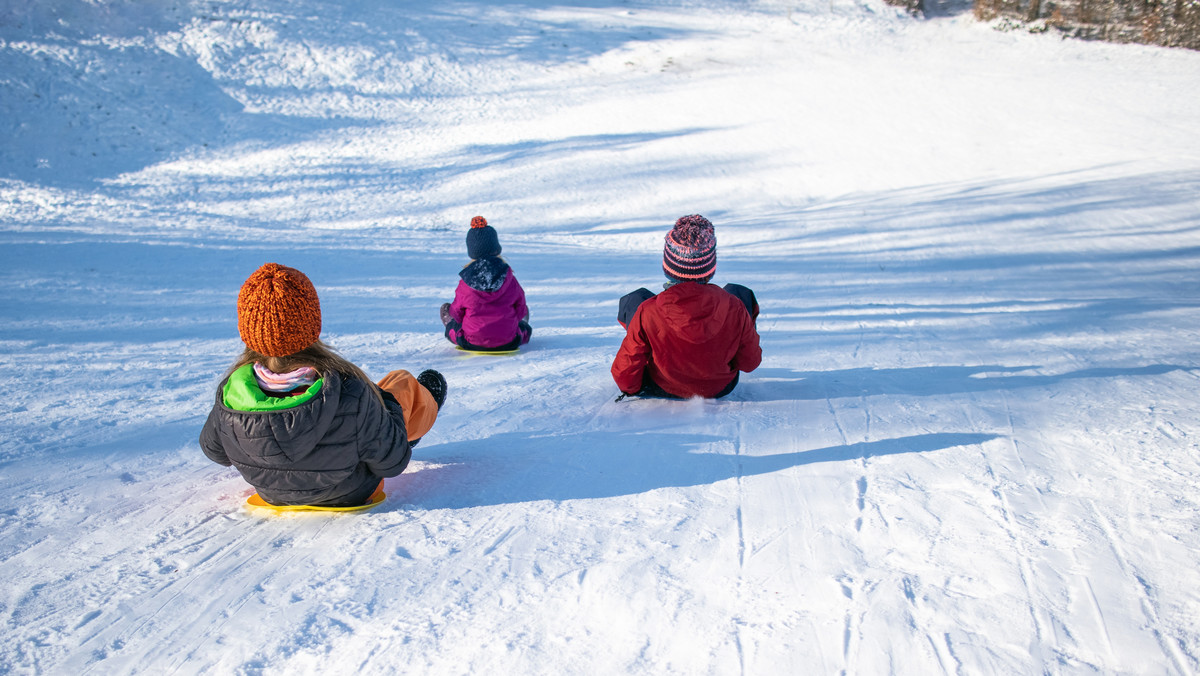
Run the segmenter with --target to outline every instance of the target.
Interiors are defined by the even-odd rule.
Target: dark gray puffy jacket
[[[260,412],[239,411],[223,404],[224,382],[217,390],[216,401],[198,439],[204,453],[218,464],[234,466],[268,503],[343,506],[363,504],[383,478],[400,475],[412,457],[401,406],[388,396],[383,405],[369,388],[374,386],[355,378],[345,378],[335,372],[325,375],[321,389],[313,398],[293,408]]]

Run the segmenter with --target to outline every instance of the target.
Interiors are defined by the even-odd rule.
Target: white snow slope
[[[1194,674],[1200,671],[1200,53],[999,30],[954,11],[919,20],[872,0],[516,0],[431,2],[414,0],[7,0],[0,11],[0,491],[0,674]],[[322,295],[325,339],[370,372],[437,367],[450,381],[449,403],[381,508],[359,515],[261,517],[243,510],[248,485],[201,454],[196,440],[219,378],[239,350],[234,301],[242,280],[268,260],[305,270]],[[662,236],[678,216],[700,212],[717,224],[720,283],[737,281],[758,291],[764,364],[723,401],[615,401],[609,366],[621,339],[615,299],[637,286],[659,287]],[[457,356],[441,336],[436,307],[451,297],[471,216],[493,222],[532,306],[535,340],[513,358]]]

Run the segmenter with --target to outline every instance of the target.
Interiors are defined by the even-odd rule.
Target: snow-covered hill
[[[961,15],[915,20],[879,2],[685,0],[429,2],[394,0],[199,1],[53,0],[0,6],[0,316],[0,571],[0,673],[827,674],[1193,674],[1200,670],[1200,351],[1200,53],[997,31]],[[269,260],[305,270],[322,295],[325,339],[368,370],[439,368],[450,381],[448,406],[381,508],[359,515],[262,518],[240,508],[249,490],[234,471],[208,463],[195,442],[218,378],[238,351],[234,298],[246,275]],[[678,215],[703,213],[717,225],[720,282],[737,281],[758,291],[764,364],[723,401],[615,401],[608,366],[621,338],[615,299],[635,286],[659,284],[662,235]],[[436,307],[450,298],[471,216],[487,216],[528,293],[536,337],[512,358],[458,357],[441,337]]]

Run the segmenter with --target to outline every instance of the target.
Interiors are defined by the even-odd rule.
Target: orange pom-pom
[[[471,228],[482,228],[488,225],[487,221],[484,217],[480,216],[474,216],[471,221]]]

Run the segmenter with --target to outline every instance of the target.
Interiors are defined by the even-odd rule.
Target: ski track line
[[[843,637],[841,658],[843,665],[840,674],[844,676],[854,672],[854,662],[852,653],[853,639],[855,630],[854,615],[854,608],[855,602],[853,590],[846,583],[847,575],[841,575],[837,579],[842,591],[843,595],[849,602],[843,621]],[[847,444],[847,437],[841,424],[837,413],[827,390],[825,396],[826,405],[843,446]]]
[[[842,653],[843,667],[840,673],[844,675],[857,673],[858,648],[861,637],[861,627],[866,614],[866,595],[874,588],[875,583],[865,582],[848,573],[844,573],[836,579],[841,587],[843,595],[849,602],[844,620],[843,631],[843,648]],[[867,487],[866,460],[865,456],[858,459],[861,475],[856,481],[856,504],[858,511],[854,525],[855,536],[860,539],[865,507],[865,495]],[[849,440],[832,399],[826,390],[825,402],[843,446],[849,446]],[[858,559],[862,559],[861,545],[854,545],[858,551]]]
[[[851,357],[852,360],[857,361],[858,356],[865,343],[865,338],[867,330],[866,327],[865,322],[859,321],[858,323],[859,333],[858,340],[852,352]]]
[[[980,453],[983,460],[985,472],[991,481],[990,491],[1000,507],[1001,524],[1013,547],[1018,559],[1018,568],[1022,584],[1025,590],[1029,612],[1033,622],[1037,641],[1040,646],[1052,632],[1048,631],[1038,611],[1034,581],[1034,567],[1026,545],[1019,531],[1019,526],[1015,521],[1010,503],[984,447],[980,444]],[[1041,660],[1040,656],[1035,658]]]
[[[903,593],[909,604],[912,624],[911,629],[924,635],[943,674],[962,674],[963,664],[954,651],[949,632],[943,632],[938,637],[928,629],[935,620],[917,597],[912,576],[904,575],[902,579]],[[923,358],[926,352],[924,348],[931,338],[935,344],[940,344],[940,337],[937,333],[926,330],[915,335],[917,345],[914,352],[917,357]],[[860,512],[865,509],[866,492],[865,459],[864,460],[864,476],[859,489],[859,498]],[[868,418],[867,430],[869,435],[871,421],[869,408],[867,408]],[[979,431],[972,421],[971,425],[972,431]],[[901,313],[897,310],[893,314],[897,316]],[[885,529],[888,523],[884,519]]]
[[[1023,473],[1028,477],[1029,471],[1019,447],[1019,443],[1017,439],[1015,422],[1008,395],[1004,390],[1000,390],[1000,394],[1004,408],[1009,432],[1008,438],[1014,455],[1021,467]],[[1038,499],[1041,506],[1045,507],[1040,490],[1038,493]],[[980,431],[973,421],[971,421],[973,429]]]
[[[1049,631],[1039,613],[1034,578],[1034,565],[1026,543],[1020,532],[1020,528],[1014,517],[1014,512],[984,445],[980,444],[980,455],[985,473],[991,482],[990,491],[1000,508],[1001,524],[1017,556],[1018,569],[1022,585],[1025,590],[1029,611],[1034,627],[1037,645],[1042,646],[1048,635],[1054,633]],[[983,430],[976,422],[971,412],[981,407],[977,397],[971,397],[969,401],[963,403],[962,410],[973,432],[983,434]],[[1024,464],[1017,449],[1015,438],[1015,423],[1009,407],[1007,397],[1002,395],[1009,427],[1009,438],[1013,452],[1024,469]],[[1043,660],[1039,654],[1036,659]]]
[[[491,544],[482,551],[483,557],[490,557],[515,534],[517,530],[517,526],[511,526],[494,538]]]
[[[943,674],[959,673],[959,669],[961,669],[961,663],[958,663],[958,667],[954,670],[950,669],[947,664],[948,659],[944,653],[949,651],[949,639],[948,634],[943,634],[942,638],[945,643],[940,642],[932,635],[924,631],[927,640],[937,660]],[[951,650],[949,658],[954,659],[952,651]]]
[[[855,521],[855,533],[861,533],[865,518],[867,503],[866,497],[869,485],[869,460],[865,451],[857,461],[859,468],[860,476],[856,483],[857,496],[856,503],[858,515]],[[865,444],[871,441],[871,431],[873,419],[870,407],[865,396],[860,396],[859,400],[864,418],[864,426],[861,442]]]
[[[1094,501],[1089,499],[1087,503],[1092,514],[1101,528],[1115,557],[1122,574],[1126,575],[1135,591],[1149,630],[1151,631],[1162,652],[1182,675],[1195,673],[1188,664],[1188,656],[1182,653],[1178,643],[1165,634],[1153,596],[1154,589],[1142,574],[1128,562],[1116,533],[1108,519],[1099,511]]]
[[[1082,584],[1086,591],[1089,604],[1094,616],[1104,642],[1105,650],[1111,663],[1115,665],[1118,661],[1111,638],[1111,635],[1101,607],[1095,594],[1091,580],[1087,575],[1080,575]]]
[[[747,560],[753,559],[759,554],[767,549],[778,540],[791,532],[795,527],[804,525],[804,519],[800,518],[796,518],[788,521],[773,534],[766,538],[756,547],[750,548],[748,553]]]
[[[737,433],[734,440],[734,446],[736,466],[736,478],[737,500],[736,516],[738,539],[738,566],[737,597],[739,605],[743,605],[745,600],[747,549],[744,522],[744,485],[742,451],[743,440],[746,432],[745,422],[739,421],[737,425]],[[740,675],[746,676],[746,658],[742,635],[746,625],[735,616],[734,635],[738,656]]]

